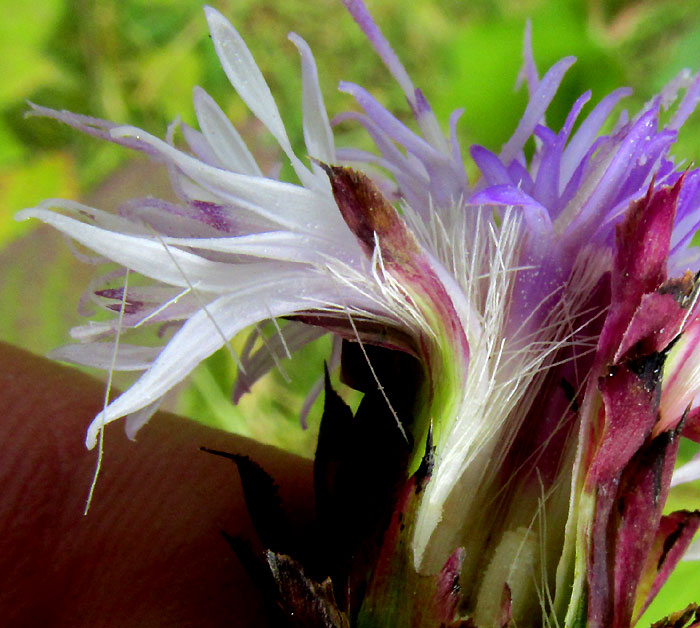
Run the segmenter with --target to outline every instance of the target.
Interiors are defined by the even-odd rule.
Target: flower
[[[80,343],[56,351],[56,358],[145,373],[97,416],[88,431],[87,446],[93,447],[104,424],[124,416],[131,435],[151,416],[162,396],[204,359],[245,328],[270,320],[288,319],[272,344],[291,352],[328,331],[339,339],[358,343],[396,428],[410,449],[382,547],[364,574],[358,609],[344,608],[314,584],[312,594],[358,625],[551,625],[629,626],[637,620],[690,543],[700,524],[700,512],[661,513],[671,484],[700,478],[696,461],[672,474],[680,435],[700,442],[697,296],[700,250],[687,246],[700,224],[700,170],[679,171],[668,154],[679,129],[700,100],[700,76],[683,72],[631,119],[623,112],[607,135],[600,131],[628,90],[618,89],[599,102],[574,129],[591,92],[579,97],[559,131],[547,127],[544,114],[573,58],[564,58],[539,78],[527,29],[521,78],[528,84],[529,102],[517,128],[498,154],[477,145],[469,151],[482,176],[470,186],[455,130],[461,112],[453,113],[447,139],[422,92],[416,88],[360,0],[343,1],[404,92],[420,133],[399,121],[359,85],[341,83],[365,113],[348,112],[333,121],[358,121],[373,138],[380,155],[335,147],[311,52],[300,36],[290,35],[302,59],[304,132],[308,165],[294,153],[272,96],[244,41],[219,12],[206,8],[212,39],[223,68],[239,95],[279,143],[299,182],[285,183],[265,176],[229,121],[205,91],[195,90],[195,110],[201,131],[180,124],[188,150],[175,147],[175,124],[164,141],[138,129],[32,105],[32,114],[52,117],[91,134],[145,152],[168,167],[179,204],[148,198],[130,200],[116,216],[74,202],[52,199],[19,215],[38,218],[127,270],[98,276],[89,295],[118,316],[72,331]],[[417,357],[423,375],[410,417],[396,409],[364,346],[379,345]],[[237,397],[274,364],[274,356],[250,352],[258,334],[254,331],[241,356]],[[121,340],[143,324],[173,325],[177,330],[161,349],[131,345]],[[342,163],[379,165],[389,176],[371,177]],[[677,103],[679,90],[685,91],[668,123],[662,126],[659,113]],[[269,560],[275,574],[291,565],[278,557]],[[127,286],[132,271],[142,278],[136,287]],[[395,591],[410,585],[414,594],[396,597]],[[528,159],[524,146],[532,138],[536,149]],[[124,288],[109,287],[123,275]]]

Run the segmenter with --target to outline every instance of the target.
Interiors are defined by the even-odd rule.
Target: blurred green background
[[[167,193],[166,176],[137,155],[84,136],[49,120],[25,119],[26,100],[139,126],[161,135],[176,115],[192,125],[191,87],[201,85],[224,107],[263,163],[272,164],[279,156],[274,144],[235,96],[216,60],[198,0],[40,0],[30,3],[0,0],[0,66],[3,70],[0,87],[0,338],[41,354],[69,341],[68,328],[81,322],[75,307],[93,269],[75,260],[61,238],[50,230],[12,220],[15,212],[49,197],[69,197],[111,209],[130,196]],[[619,85],[633,86],[636,94],[624,103],[633,112],[683,67],[700,67],[700,2],[604,0],[413,0],[409,11],[404,0],[368,0],[368,4],[418,86],[422,88],[443,121],[455,107],[467,108],[459,128],[464,146],[476,141],[496,150],[515,127],[525,104],[525,94],[512,89],[521,61],[522,36],[526,19],[532,18],[535,55],[541,72],[564,55],[573,54],[580,60],[568,74],[548,116],[548,124],[558,129],[575,97],[592,88],[594,102]],[[335,90],[339,79],[360,82],[392,110],[407,116],[404,98],[338,0],[233,0],[212,2],[241,31],[270,84],[296,147],[302,142],[297,52],[285,36],[291,30],[305,37],[316,55],[328,110],[332,116],[353,106],[349,98]],[[301,352],[287,371],[294,374],[289,382],[274,372],[235,408],[229,403],[235,367],[225,351],[210,358],[168,402],[168,407],[209,424],[230,429],[308,456],[313,455],[319,408],[315,408],[308,431],[300,428],[297,416],[305,394],[321,372],[329,343],[325,340]],[[685,563],[641,624],[700,599],[700,566]],[[674,155],[693,163],[700,155],[700,112],[685,125]],[[340,144],[368,146],[361,133],[349,127],[341,129]],[[700,507],[697,489],[685,489],[683,507]]]

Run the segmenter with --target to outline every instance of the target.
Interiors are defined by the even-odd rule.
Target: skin
[[[92,627],[197,626],[264,627],[261,597],[221,535],[221,530],[253,539],[252,526],[245,507],[238,474],[231,462],[199,451],[200,445],[248,455],[262,465],[277,481],[283,501],[300,527],[310,509],[311,463],[248,440],[219,432],[168,414],[158,414],[139,432],[136,442],[128,441],[119,422],[106,427],[102,470],[88,516],[82,514],[96,462],[96,452],[86,451],[83,441],[87,425],[103,405],[104,385],[70,369],[0,343],[0,514],[0,614],[4,626]]]

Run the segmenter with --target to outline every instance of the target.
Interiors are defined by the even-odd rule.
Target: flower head
[[[311,52],[301,37],[290,35],[302,58],[304,131],[308,163],[294,153],[271,93],[243,40],[220,13],[206,8],[212,38],[223,68],[239,95],[279,143],[299,182],[287,183],[265,176],[223,112],[203,90],[194,90],[199,131],[180,124],[187,149],[174,145],[175,124],[163,141],[141,130],[33,105],[33,114],[53,117],[91,134],[144,152],[168,167],[178,203],[149,198],[131,200],[115,216],[74,202],[52,199],[20,215],[42,220],[142,279],[135,287],[113,288],[114,272],[97,277],[89,296],[119,316],[73,330],[78,343],[55,352],[60,359],[145,373],[97,417],[87,433],[91,448],[104,424],[124,416],[132,434],[149,418],[162,396],[198,364],[244,329],[267,320],[288,319],[273,342],[290,353],[324,333],[364,345],[379,345],[414,355],[421,363],[422,384],[409,420],[383,396],[410,451],[405,472],[414,474],[399,498],[380,558],[369,574],[357,624],[376,622],[376,609],[393,606],[384,625],[398,625],[416,614],[424,598],[393,600],[382,583],[402,578],[419,581],[437,610],[421,626],[468,617],[478,626],[576,624],[628,626],[639,617],[689,543],[700,522],[699,513],[661,514],[670,484],[699,477],[695,464],[672,475],[680,435],[699,440],[697,279],[700,251],[687,245],[700,224],[700,170],[679,171],[669,154],[678,130],[700,100],[700,77],[683,72],[632,118],[623,111],[607,134],[601,131],[628,90],[615,90],[580,119],[591,92],[578,97],[560,130],[547,127],[544,114],[573,58],[560,60],[540,78],[532,56],[528,27],[522,75],[530,99],[516,130],[498,153],[476,145],[468,152],[482,175],[470,186],[455,129],[460,112],[453,113],[446,138],[423,93],[417,89],[360,0],[344,2],[403,90],[419,131],[412,131],[358,85],[341,83],[364,111],[341,114],[333,122],[356,121],[373,137],[379,155],[335,147]],[[274,355],[251,353],[254,333],[241,355],[236,397],[274,363]],[[177,329],[161,349],[127,344],[129,331],[144,324],[171,325]],[[387,173],[371,178],[349,164],[371,163]],[[671,121],[661,127],[660,113],[674,105]],[[443,588],[450,577],[461,586],[450,594]],[[369,365],[380,392],[383,382]]]

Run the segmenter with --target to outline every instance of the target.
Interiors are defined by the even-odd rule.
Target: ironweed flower
[[[132,199],[114,216],[72,201],[52,199],[19,215],[41,219],[125,270],[98,275],[88,296],[119,316],[72,330],[79,343],[58,350],[55,357],[91,365],[144,372],[134,385],[106,407],[88,429],[87,447],[92,448],[104,424],[124,416],[131,435],[148,420],[162,396],[203,360],[244,329],[266,321],[287,318],[265,350],[251,352],[259,333],[253,332],[241,356],[236,398],[275,363],[276,350],[291,352],[329,331],[334,337],[336,366],[341,340],[356,344],[369,364],[368,383],[357,385],[373,400],[356,423],[326,381],[326,403],[317,455],[317,492],[321,523],[358,537],[307,578],[298,563],[277,550],[267,555],[284,606],[312,626],[629,626],[637,621],[688,547],[700,523],[699,512],[662,513],[670,486],[700,478],[697,461],[673,472],[680,437],[700,441],[698,279],[700,249],[688,246],[700,223],[700,170],[678,170],[669,154],[679,129],[700,100],[700,77],[684,71],[633,117],[621,113],[608,134],[601,131],[629,90],[616,89],[580,119],[591,92],[579,96],[560,130],[547,127],[544,114],[573,58],[562,59],[540,77],[532,55],[528,28],[520,80],[526,82],[530,100],[515,131],[498,153],[476,145],[468,151],[482,176],[470,185],[456,133],[459,111],[450,116],[448,137],[360,0],[343,1],[404,92],[419,131],[411,130],[358,85],[341,83],[362,109],[335,118],[360,123],[375,141],[379,154],[335,147],[310,49],[298,35],[290,35],[302,59],[304,136],[309,163],[294,153],[272,96],[244,41],[220,13],[206,8],[212,39],[224,71],[244,102],[277,140],[299,181],[290,184],[265,176],[223,112],[204,91],[195,88],[194,103],[200,130],[174,123],[164,141],[136,128],[32,105],[32,113],[55,118],[88,133],[143,152],[167,166],[179,204],[151,198]],[[397,393],[408,376],[373,363],[372,345],[409,355],[419,364],[415,399]],[[381,444],[362,490],[353,488],[365,472],[340,449],[363,439]],[[176,332],[159,348],[127,344],[130,331],[144,324],[173,326]],[[342,506],[343,499],[361,505],[373,481],[386,484],[368,519]],[[345,342],[342,365],[350,382],[357,357]],[[347,166],[366,163],[386,173],[371,177]],[[693,609],[669,623],[700,622]],[[173,141],[178,125],[187,145],[183,151]],[[126,285],[130,271],[142,277],[137,286]],[[660,114],[673,106],[669,122],[661,126]],[[362,522],[354,531],[342,517]],[[379,549],[361,548],[372,537]]]

